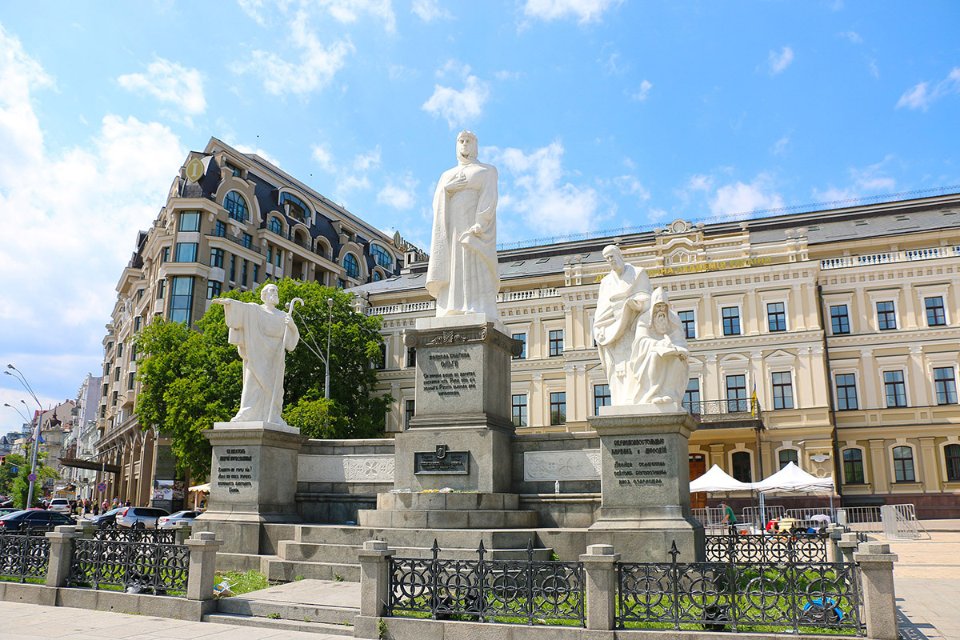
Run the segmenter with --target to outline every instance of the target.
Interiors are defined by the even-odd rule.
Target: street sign
[[[30,473],[28,476],[28,481],[31,482],[35,482],[37,478],[36,474],[34,473]]]
[[[106,490],[106,483],[101,482],[97,485],[97,489],[100,493]]]

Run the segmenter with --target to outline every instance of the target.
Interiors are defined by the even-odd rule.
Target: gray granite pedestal
[[[661,562],[670,560],[669,552],[674,541],[681,554],[678,559],[682,562],[700,561],[704,556],[704,534],[702,525],[691,517],[689,483],[688,440],[697,423],[688,413],[676,407],[651,406],[625,407],[603,407],[601,415],[588,420],[599,436],[601,445],[601,505],[597,519],[588,532],[589,544],[612,544],[627,562]]]
[[[298,456],[304,438],[297,429],[282,425],[260,422],[216,422],[213,429],[203,432],[212,445],[211,489],[206,510],[195,522],[195,531],[215,531],[224,542],[221,552],[259,554],[261,524],[277,522],[299,522],[295,498],[297,484]]]

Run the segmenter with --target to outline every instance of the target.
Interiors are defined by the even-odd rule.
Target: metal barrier
[[[118,586],[133,592],[147,591],[154,594],[166,594],[186,591],[189,571],[189,551],[186,545],[151,541],[123,534],[111,536],[105,533],[100,536],[89,539],[78,538],[74,542],[73,553],[67,586],[83,586],[100,589],[102,585]]]
[[[21,584],[29,578],[43,579],[46,575],[49,561],[50,543],[43,535],[18,535],[11,532],[0,536],[0,577],[17,579]]]
[[[916,517],[915,505],[908,503],[891,505],[860,507],[845,507],[837,510],[838,523],[855,532],[881,535],[891,540],[904,540],[929,539],[930,536]]]
[[[583,563],[534,560],[532,541],[528,544],[526,560],[488,560],[482,540],[477,552],[478,560],[439,559],[440,549],[435,539],[432,549],[432,558],[390,558],[388,567],[389,583],[386,616],[427,614],[438,620],[460,619],[528,624],[578,624],[585,627],[585,579]]]
[[[827,550],[828,538],[827,534],[801,535],[780,534],[774,535],[759,534],[761,535],[706,535],[706,558],[708,562],[735,562],[781,564],[810,563],[827,563]]]

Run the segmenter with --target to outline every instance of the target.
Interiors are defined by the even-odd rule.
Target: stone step
[[[341,628],[350,628],[353,623],[354,617],[359,614],[359,608],[353,607],[340,607],[322,606],[266,600],[260,600],[243,596],[222,598],[217,601],[217,613],[271,619],[267,617],[279,615],[280,619],[286,620],[328,624],[335,625]]]
[[[393,547],[430,547],[436,538],[441,548],[477,548],[482,540],[486,549],[499,548],[526,548],[529,539],[537,543],[538,535],[536,530],[513,529],[497,530],[446,529],[431,531],[413,529],[335,525],[297,525],[294,534],[294,540],[302,543],[342,544],[361,546],[367,540],[383,540]]]
[[[434,511],[457,510],[477,510],[510,511],[519,509],[519,495],[510,493],[476,493],[472,492],[426,493],[419,492],[401,493],[390,492],[377,494],[377,510],[423,510]]]
[[[530,510],[468,510],[450,509],[439,511],[411,510],[360,510],[359,515],[360,526],[367,527],[425,529],[504,529],[536,527],[538,522],[538,512]]]
[[[261,556],[261,570],[270,582],[290,582],[300,579],[308,579],[359,582],[360,578],[360,567],[356,559],[351,563],[327,562],[311,562],[287,560],[274,556]]]
[[[202,617],[202,621],[236,626],[264,628],[280,631],[293,631],[345,636],[353,637],[353,626],[316,622],[310,622],[262,617],[257,617],[233,614],[215,613],[217,614],[207,614]]]
[[[325,544],[321,543],[304,543],[292,541],[280,541],[277,555],[283,560],[299,562],[319,562],[349,564],[357,564],[357,554],[362,545]],[[506,560],[518,560],[527,558],[526,548],[488,548],[487,544],[487,559]],[[440,557],[446,559],[457,559],[470,560],[477,558],[477,547],[468,548],[454,547],[441,547]],[[396,557],[417,558],[432,558],[432,549],[428,547],[398,547],[393,547]],[[553,552],[548,548],[534,548],[534,557],[538,560],[548,560]]]

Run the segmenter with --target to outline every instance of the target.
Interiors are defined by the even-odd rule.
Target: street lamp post
[[[37,458],[38,453],[43,409],[39,400],[23,374],[12,364],[7,364],[7,370],[3,373],[15,377],[28,392],[37,404],[39,411],[37,415],[37,422],[33,439],[33,447],[31,459],[31,471],[29,477],[29,483],[28,494],[25,508],[29,508],[32,506],[35,487]],[[11,371],[16,372],[15,376]]]
[[[332,323],[332,311],[334,301],[332,297],[328,297],[326,301],[328,306],[328,336],[325,363],[325,381],[324,385],[325,395],[325,399],[330,400],[330,353],[331,345]]]

